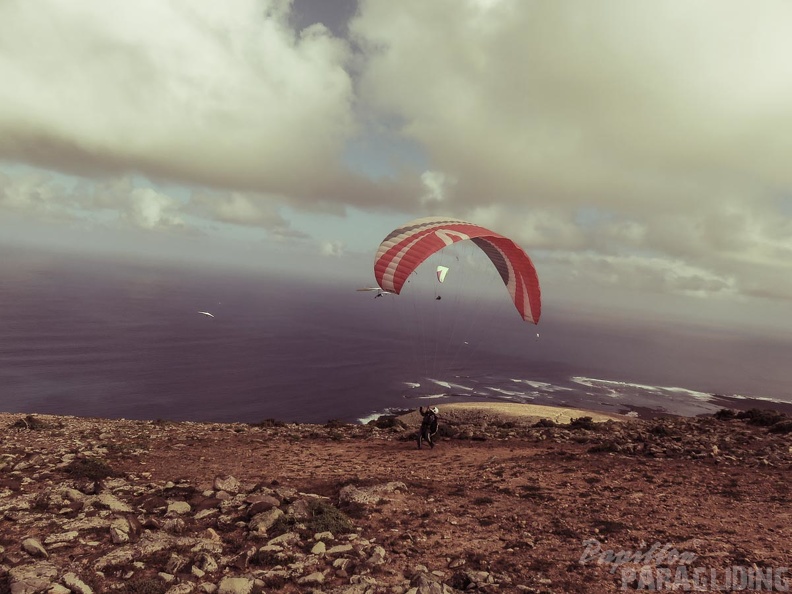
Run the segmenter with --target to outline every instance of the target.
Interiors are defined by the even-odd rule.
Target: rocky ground
[[[576,416],[566,425],[555,425],[556,414],[520,417],[501,411],[474,408],[445,411],[437,447],[418,450],[414,438],[418,415],[380,419],[376,425],[297,425],[268,421],[254,425],[96,419],[0,413],[0,593],[162,593],[333,592],[350,594],[472,592],[613,592],[651,587],[709,591],[739,588],[741,579],[763,591],[789,588],[792,486],[792,419],[770,411],[722,412],[713,417],[603,420]]]

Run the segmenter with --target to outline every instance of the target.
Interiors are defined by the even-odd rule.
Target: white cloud
[[[576,250],[606,258],[642,258],[648,271],[657,269],[656,257],[669,264],[655,290],[698,284],[705,291],[721,292],[759,282],[756,271],[742,263],[750,260],[785,271],[789,257],[790,215],[779,208],[778,195],[792,189],[788,155],[792,154],[792,63],[784,57],[792,54],[792,5],[776,0],[764,3],[761,10],[737,0],[674,1],[646,4],[624,0],[552,2],[441,0],[436,2],[367,0],[350,30],[368,54],[360,85],[361,98],[396,125],[397,132],[425,149],[431,169],[455,180],[454,191],[441,193],[445,211],[476,220],[519,239],[528,250]],[[615,268],[623,281],[642,270],[621,266]],[[608,216],[586,222],[584,214],[592,207]]]
[[[766,0],[760,9],[740,0],[637,2],[630,0],[531,2],[520,0],[363,0],[351,27],[351,44],[318,25],[297,32],[290,28],[288,0],[174,1],[106,2],[43,0],[0,4],[0,158],[83,175],[85,183],[64,187],[57,176],[9,175],[0,179],[0,210],[51,219],[100,215],[149,229],[183,230],[201,220],[267,233],[269,238],[306,238],[282,212],[343,214],[355,210],[384,215],[450,214],[473,220],[512,237],[569,276],[589,276],[592,283],[619,283],[654,291],[693,294],[790,296],[792,168],[792,60],[792,4],[779,0]],[[343,242],[329,241],[318,246],[327,256],[344,253]],[[346,169],[371,169],[376,184]]]
[[[442,203],[444,202],[449,191],[455,184],[456,180],[438,171],[426,171],[421,174],[421,180],[425,188],[425,192],[421,199],[422,204],[431,211],[443,207]]]
[[[343,145],[354,131],[352,81],[344,66],[348,58],[348,45],[317,24],[296,34],[287,24],[289,2],[274,0],[230,0],[221,6],[209,0],[175,2],[107,0],[103,2],[46,0],[36,6],[17,2],[0,4],[0,157],[78,172],[131,172],[227,187],[291,192],[316,197],[323,187],[341,184],[345,174],[339,168]]]
[[[340,257],[345,254],[346,242],[335,240],[337,241],[326,241],[321,244],[320,248],[320,252],[323,256],[334,257]]]
[[[179,226],[183,223],[178,214],[180,203],[174,199],[162,193],[157,192],[149,188],[135,188],[129,195],[128,207],[122,216],[130,221],[135,225],[145,229]]]
[[[708,270],[690,265],[682,261],[659,257],[621,256],[605,256],[588,253],[568,253],[555,255],[552,263],[573,270],[576,283],[583,286],[610,286],[617,287],[627,293],[633,292],[681,294],[689,296],[705,298],[718,297],[734,297],[738,292],[737,282],[733,277],[717,275]],[[788,287],[792,289],[792,282]]]
[[[0,211],[5,210],[39,215],[44,217],[59,216],[61,212],[56,199],[63,193],[63,189],[51,176],[41,173],[31,173],[11,176],[0,172]]]

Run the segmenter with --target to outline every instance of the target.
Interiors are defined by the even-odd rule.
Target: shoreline
[[[576,418],[589,417],[593,422],[598,423],[610,421],[622,422],[636,419],[625,415],[605,413],[572,407],[501,402],[455,402],[446,404],[438,405],[440,411],[439,418],[441,422],[445,419],[461,420],[467,417],[513,418],[525,422],[537,422],[543,419],[550,420],[559,425],[566,425]],[[405,422],[417,421],[421,416],[417,409],[404,414],[398,415],[397,418]]]
[[[395,406],[364,414],[341,418],[328,417],[325,421],[300,421],[274,416],[248,421],[242,420],[211,420],[180,418],[176,419],[156,416],[132,417],[59,412],[19,411],[0,410],[0,417],[16,418],[30,416],[53,417],[66,417],[114,421],[146,421],[176,423],[190,423],[216,425],[254,425],[267,422],[294,425],[319,426],[334,423],[365,426],[382,418],[402,418],[409,422],[419,417],[418,406],[437,406],[441,412],[441,420],[449,415],[457,420],[478,415],[483,418],[487,416],[517,419],[522,423],[536,422],[545,418],[561,425],[568,424],[574,418],[589,417],[596,423],[611,421],[619,422],[665,418],[691,418],[712,416],[720,410],[747,411],[753,409],[775,411],[792,416],[792,404],[773,400],[737,398],[713,394],[710,401],[718,407],[713,406],[712,410],[693,415],[659,409],[629,405],[630,410],[623,413],[604,411],[600,409],[562,404],[540,404],[494,400],[478,400],[462,401],[452,400],[428,401],[416,406]]]

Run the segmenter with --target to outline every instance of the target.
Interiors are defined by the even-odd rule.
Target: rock
[[[217,572],[219,568],[218,564],[214,558],[209,554],[204,552],[199,555],[196,561],[197,566],[204,572],[208,573],[212,573]]]
[[[323,584],[325,580],[325,576],[323,572],[315,572],[297,579],[297,583],[304,586],[312,586],[319,585]]]
[[[323,541],[319,541],[311,548],[311,553],[315,555],[321,555],[325,553],[326,551],[326,546],[324,542]]]
[[[182,515],[190,513],[191,509],[190,504],[184,501],[173,501],[169,503],[167,509],[167,515]]]
[[[253,501],[249,501],[248,515],[252,517],[260,513],[267,511],[280,505],[280,500],[270,495],[261,495],[250,498]]]
[[[111,539],[114,544],[121,544],[129,542],[130,538],[130,531],[131,529],[129,523],[126,518],[122,517],[112,521],[110,527]]]
[[[49,535],[45,538],[44,545],[57,545],[74,541],[80,534],[76,531],[68,531]]]
[[[37,557],[45,558],[45,559],[49,558],[49,554],[39,540],[35,538],[26,538],[22,543],[23,550],[32,556]]]
[[[24,565],[11,568],[8,572],[10,589],[10,594],[35,594],[44,591],[54,581],[58,574],[58,569],[51,563],[45,561],[29,565]]]
[[[116,513],[130,513],[134,511],[129,505],[108,493],[103,493],[96,496],[92,501],[95,506],[105,508]]]
[[[312,514],[309,502],[305,499],[298,499],[288,506],[286,514],[294,518],[299,521],[306,520],[310,518]]]
[[[289,487],[280,486],[274,489],[275,495],[281,500],[286,503],[290,503],[297,499],[298,495],[297,490]]]
[[[330,556],[335,556],[344,554],[352,552],[355,548],[349,544],[344,544],[342,545],[337,545],[332,547],[326,551],[326,554]]]
[[[186,557],[178,554],[174,552],[172,553],[165,566],[166,571],[171,574],[176,574],[181,572],[186,567],[190,560]]]
[[[164,594],[189,594],[195,591],[195,584],[189,582],[185,582],[173,586],[168,589]]]
[[[248,526],[251,531],[261,534],[266,534],[268,531],[284,513],[279,508],[273,508],[265,512],[258,514],[251,519]]]
[[[218,585],[217,594],[252,594],[254,583],[251,579],[243,577],[224,577]]]
[[[375,546],[371,555],[367,560],[366,564],[370,566],[376,566],[381,565],[385,563],[386,553],[385,549],[378,545]]]
[[[239,493],[241,484],[234,476],[226,475],[216,476],[213,483],[214,490],[219,491],[224,491],[231,494],[235,494]]]
[[[382,500],[384,495],[392,494],[396,492],[407,492],[408,490],[405,484],[402,482],[393,481],[385,484],[368,487],[360,488],[350,485],[343,487],[340,492],[339,498],[342,503],[354,503],[364,505],[376,505]]]
[[[292,532],[287,532],[272,539],[267,542],[268,546],[277,545],[292,545],[298,543],[300,540],[299,534]]]
[[[64,574],[62,579],[64,584],[75,594],[93,594],[93,590],[86,584],[74,573],[70,572]]]

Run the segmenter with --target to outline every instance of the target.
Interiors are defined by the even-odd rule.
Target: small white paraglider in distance
[[[395,294],[391,291],[386,291],[379,287],[365,287],[357,289],[357,291],[361,291],[376,292],[375,298],[381,297],[385,295]]]
[[[206,316],[214,318],[215,316],[209,312],[203,311],[199,311],[198,313]]]

